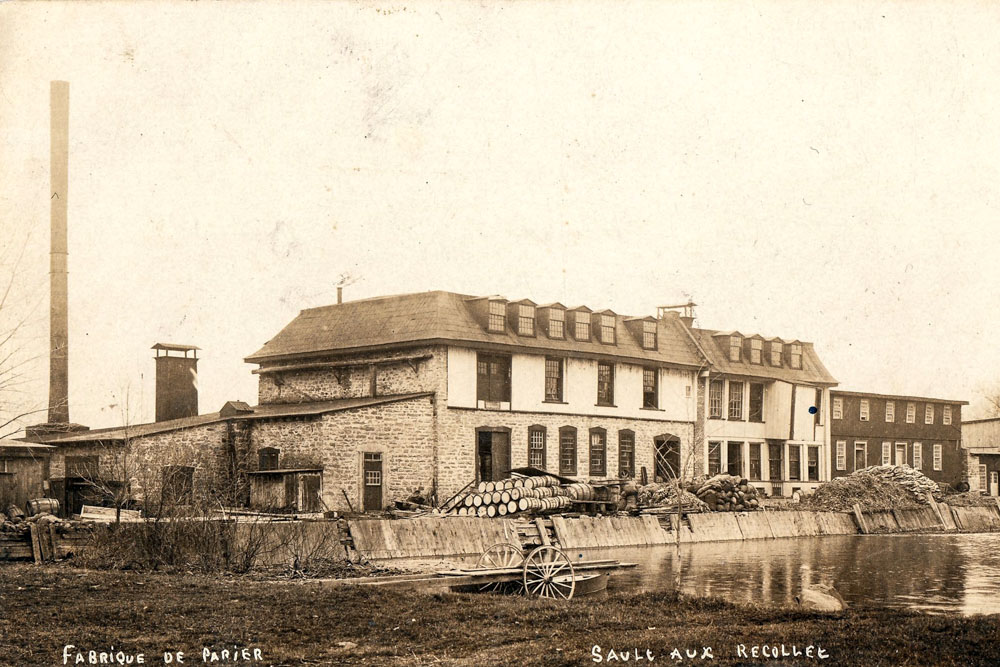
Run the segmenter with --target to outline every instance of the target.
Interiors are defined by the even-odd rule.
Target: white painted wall
[[[653,420],[694,422],[696,414],[695,372],[670,369],[659,369],[658,394],[658,409],[642,409],[642,366],[618,362],[615,366],[615,407],[597,406],[597,360],[565,358],[562,403],[545,402],[545,356],[516,353],[512,355],[511,378],[511,409],[519,411],[620,417]],[[476,352],[472,349],[448,346],[448,405],[456,407],[476,408]]]

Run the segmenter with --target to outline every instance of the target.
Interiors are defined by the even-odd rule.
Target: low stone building
[[[983,419],[966,421],[961,423],[962,442],[965,449],[968,471],[968,481],[971,490],[994,496],[1000,496],[1000,418]]]

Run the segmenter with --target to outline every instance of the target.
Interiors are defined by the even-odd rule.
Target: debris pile
[[[678,498],[676,484],[669,483],[654,483],[640,487],[638,494],[638,503],[641,508],[662,508],[666,510],[676,510],[678,506]],[[691,492],[682,488],[680,492],[680,508],[682,512],[700,512],[709,511],[708,505]]]
[[[0,533],[22,535],[28,532],[32,524],[40,526],[53,525],[57,532],[61,534],[81,526],[84,522],[67,520],[46,512],[27,517],[21,509],[15,505],[10,505],[0,516]]]
[[[849,511],[856,503],[864,510],[910,509],[927,504],[927,495],[931,494],[937,500],[941,500],[941,493],[937,484],[919,471],[908,466],[898,465],[883,465],[862,469],[843,477],[839,477],[819,487],[816,492],[802,501],[802,505],[808,508],[835,511]]]
[[[747,511],[759,509],[758,490],[750,484],[747,479],[726,474],[718,474],[699,484],[696,482],[688,487],[689,491],[694,490],[695,495],[707,505],[710,511]]]

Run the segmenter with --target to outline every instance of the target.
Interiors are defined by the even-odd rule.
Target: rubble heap
[[[689,487],[689,491],[697,484],[697,488],[694,492],[696,496],[704,502],[711,511],[742,511],[755,510],[759,508],[758,493],[756,488],[749,484],[747,479],[726,474],[718,474],[699,484],[696,483]]]
[[[862,469],[843,477],[839,477],[819,487],[815,493],[803,500],[802,504],[808,508],[836,511],[850,511],[855,504],[860,505],[862,510],[908,509],[927,504],[927,494],[933,496],[935,500],[941,500],[941,493],[937,484],[919,471],[908,466],[898,465],[883,465]]]

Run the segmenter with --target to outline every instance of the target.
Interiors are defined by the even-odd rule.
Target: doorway
[[[996,471],[992,471],[990,474],[990,486],[989,495],[996,497],[1000,494],[1000,490],[998,490],[998,485],[1000,485],[1000,474]]]
[[[383,467],[382,452],[364,452],[363,457],[363,511],[367,512],[374,511],[380,511],[384,508],[383,503]]]
[[[477,430],[476,465],[478,481],[495,481],[507,478],[510,474],[510,431],[496,430]]]
[[[654,482],[661,482],[677,477],[681,469],[680,450],[680,440],[676,436],[668,435],[654,437]]]

